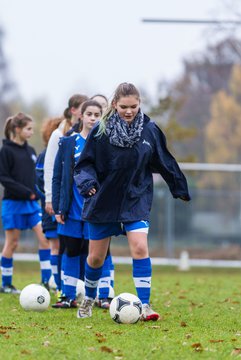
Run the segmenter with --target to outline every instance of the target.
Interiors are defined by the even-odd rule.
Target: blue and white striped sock
[[[101,276],[103,266],[102,266],[98,268],[93,268],[88,265],[87,261],[86,260],[85,269],[85,293],[87,298],[95,299],[96,298],[97,288],[98,282]]]
[[[51,254],[50,258],[52,273],[54,277],[55,282],[57,287],[57,290],[60,290],[61,288],[60,272],[59,269],[59,259],[60,255],[53,255]]]
[[[64,280],[65,268],[66,260],[67,256],[65,252],[62,256],[61,267],[61,292],[63,297],[65,295]]]
[[[76,288],[77,282],[79,278],[79,273],[80,269],[79,268],[80,260],[80,256],[71,257],[67,256],[66,257],[65,267],[64,278],[64,287],[65,295],[68,299],[73,300],[76,298]]]
[[[41,269],[41,282],[44,283],[48,283],[52,273],[51,269],[50,258],[50,249],[39,249],[40,271]]]
[[[110,274],[110,264],[109,257],[107,257],[104,262],[102,269],[102,273],[98,283],[99,291],[98,298],[100,299],[104,299],[108,298],[109,294],[110,282],[111,281]]]
[[[2,256],[1,260],[1,264],[2,282],[2,286],[12,285],[13,266],[13,258],[7,258],[3,256]]]
[[[136,288],[137,294],[139,298],[143,304],[149,304],[150,299],[151,283],[152,268],[150,257],[143,259],[133,259],[133,275],[134,283]]]
[[[108,257],[109,261],[110,266],[109,264],[110,272],[110,283],[113,288],[114,288],[114,265],[112,260],[112,256],[111,255]]]

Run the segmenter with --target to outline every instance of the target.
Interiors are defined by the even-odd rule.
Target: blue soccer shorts
[[[49,240],[53,239],[57,239],[58,238],[57,229],[56,227],[56,230],[46,230],[44,233],[45,237]]]
[[[142,232],[148,234],[149,228],[149,221],[146,221],[142,220],[140,221],[130,222],[126,222],[120,223],[122,222],[106,223],[89,223],[89,227],[90,239],[93,240],[100,240],[108,237],[121,235],[122,234],[126,234],[126,232]]]
[[[34,227],[39,223],[41,223],[41,213],[38,211],[35,212],[30,214],[11,214],[3,215],[2,218],[2,222],[4,230],[9,230],[13,229],[24,230],[31,229]]]
[[[89,223],[80,220],[76,220],[70,219],[69,218],[65,220],[65,224],[62,224],[58,223],[57,229],[57,233],[61,235],[63,235],[75,238],[83,238],[87,240],[89,239]]]

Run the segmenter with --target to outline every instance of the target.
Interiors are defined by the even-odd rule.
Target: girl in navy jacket
[[[127,235],[133,262],[133,277],[137,293],[143,305],[142,319],[146,321],[159,319],[159,314],[150,307],[151,274],[152,270],[148,249],[147,237],[153,194],[153,180],[152,173],[160,173],[166,182],[174,198],[179,198],[185,201],[190,201],[186,179],[174,158],[167,149],[165,136],[156,124],[143,114],[140,108],[140,94],[133,84],[127,83],[121,83],[118,87],[114,95],[111,106],[98,125],[93,129],[88,138],[84,149],[75,168],[75,180],[80,193],[85,199],[82,215],[82,219],[89,222],[90,236],[90,249],[86,265],[85,281],[86,297],[78,309],[77,317],[83,318],[92,316],[92,309],[96,292],[96,286],[100,275],[106,252],[112,235],[118,235],[124,231]]]
[[[18,244],[21,230],[29,229],[33,229],[39,241],[39,252],[42,282],[47,287],[49,279],[51,275],[49,242],[45,238],[42,232],[40,215],[41,210],[37,202],[37,194],[35,190],[35,170],[36,154],[34,149],[28,145],[27,141],[33,134],[33,119],[23,113],[19,113],[14,116],[6,120],[4,132],[6,137],[3,141],[3,145],[0,152],[0,181],[4,188],[4,194],[2,202],[2,221],[5,232],[5,241],[2,253],[1,263],[2,277],[2,285],[0,292],[5,293],[20,293],[12,284],[13,266],[13,254]]]
[[[93,100],[88,100],[82,104],[81,111],[81,125],[79,131],[74,133],[70,136],[61,138],[59,144],[59,148],[55,160],[52,184],[52,203],[58,225],[57,231],[61,241],[65,246],[66,255],[64,270],[64,282],[62,290],[63,295],[57,303],[52,306],[55,308],[61,308],[65,309],[77,307],[76,300],[76,288],[77,282],[80,277],[80,263],[85,262],[88,252],[88,241],[89,237],[88,224],[81,219],[81,215],[83,204],[83,197],[79,195],[78,191],[73,179],[74,166],[78,159],[84,147],[87,135],[101,116],[102,110],[101,105],[97,102]],[[82,277],[84,272],[82,269]]]

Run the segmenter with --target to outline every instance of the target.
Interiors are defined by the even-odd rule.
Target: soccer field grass
[[[152,304],[154,309],[160,312],[163,320],[156,322],[139,322],[133,325],[117,324],[110,319],[109,312],[95,307],[93,317],[89,319],[76,319],[76,309],[67,310],[50,308],[42,313],[24,311],[20,306],[18,296],[12,295],[0,294],[0,359],[6,360],[11,359],[104,359],[124,360],[135,359],[229,359],[241,356],[241,271],[232,269],[191,269],[188,273],[180,272],[174,268],[153,266]],[[28,283],[39,283],[39,264],[16,262],[15,266],[14,283],[17,287],[22,288]],[[130,266],[118,265],[115,272],[115,293],[128,292],[135,293]],[[55,301],[54,294],[51,302]]]

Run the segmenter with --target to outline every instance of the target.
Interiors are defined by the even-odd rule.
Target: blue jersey
[[[83,205],[83,198],[79,193],[73,179],[73,169],[85,145],[85,139],[79,134],[68,137],[65,137],[60,140],[59,148],[55,162],[53,180],[53,206],[56,214],[63,214],[65,221],[65,225],[58,224],[58,234],[76,237],[87,237],[82,235],[83,231],[83,225],[81,221],[81,216]]]
[[[80,220],[81,218],[81,214],[83,206],[83,198],[79,193],[76,185],[74,181],[73,183],[73,197],[68,216],[69,219]],[[75,143],[74,156],[74,160],[75,164],[76,164],[83,149],[86,141],[80,134],[76,138]]]

